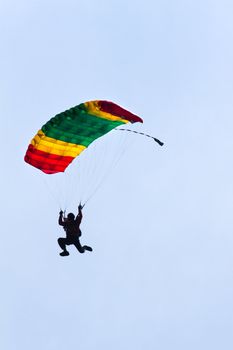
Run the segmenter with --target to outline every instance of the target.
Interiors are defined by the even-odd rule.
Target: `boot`
[[[92,252],[94,250],[92,248],[86,245],[84,245],[83,248],[88,251]]]
[[[61,252],[60,255],[61,256],[68,256],[69,254],[69,252],[65,250],[66,251]]]

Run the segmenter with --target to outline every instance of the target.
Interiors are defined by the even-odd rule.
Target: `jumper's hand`
[[[84,206],[81,205],[81,202],[78,207],[79,210],[82,210]]]
[[[60,216],[63,215],[63,211],[61,210],[59,213]]]

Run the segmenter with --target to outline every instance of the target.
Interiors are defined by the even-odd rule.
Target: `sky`
[[[1,210],[2,214],[0,268],[1,275],[0,328],[0,348],[6,350],[58,350],[62,349],[103,350],[155,350],[207,350],[232,349],[233,345],[233,226],[232,205],[233,191],[232,138],[233,120],[233,48],[233,3],[228,0],[155,0],[135,1],[111,0],[22,1],[0,0],[0,48],[1,54],[0,77],[1,159]],[[95,99],[112,100],[143,118],[144,122],[140,129],[164,141],[164,147],[157,146],[151,139],[127,134],[127,145],[120,159],[99,190],[84,207],[81,242],[93,247],[93,253],[80,254],[70,246],[70,257],[60,257],[57,239],[65,234],[57,222],[60,204],[52,195],[41,172],[25,163],[23,159],[30,140],[46,121],[56,114],[80,103]],[[77,211],[79,197],[67,210]],[[92,160],[98,165],[97,155]]]

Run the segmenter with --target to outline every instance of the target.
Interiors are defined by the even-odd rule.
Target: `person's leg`
[[[65,256],[69,255],[69,253],[66,248],[66,240],[67,242],[66,238],[58,238],[58,243],[61,248],[61,249],[64,251],[60,253],[61,256]]]
[[[80,239],[75,239],[73,244],[74,244],[77,249],[80,253],[84,253],[85,251],[84,246],[83,248],[79,240]]]

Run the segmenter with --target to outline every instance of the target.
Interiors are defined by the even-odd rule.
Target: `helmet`
[[[69,213],[67,216],[69,220],[74,220],[75,219],[75,215],[73,213]]]

